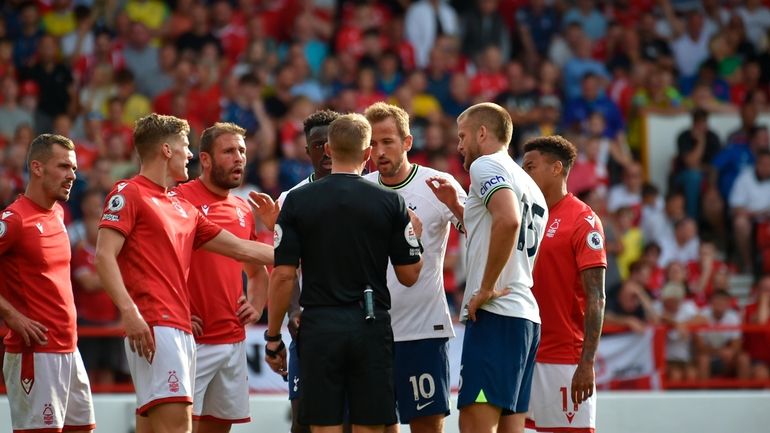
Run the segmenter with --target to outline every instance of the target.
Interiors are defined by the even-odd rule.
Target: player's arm
[[[514,243],[518,237],[521,221],[519,205],[514,191],[507,187],[502,187],[493,192],[491,197],[487,197],[487,209],[490,213],[492,222],[491,227],[490,242],[487,255],[487,260],[479,290],[471,299],[468,305],[468,314],[471,320],[476,320],[475,314],[477,309],[490,300],[508,294],[511,290],[507,288],[501,291],[494,290],[494,286],[513,251]]]
[[[269,274],[265,265],[256,265],[248,263],[244,263],[244,268],[247,278],[247,284],[246,295],[238,299],[239,307],[236,313],[241,323],[245,325],[255,323],[260,319],[266,305],[269,280]]]
[[[118,255],[122,249],[125,242],[125,238],[122,233],[114,229],[101,227],[98,234],[94,263],[105,291],[110,297],[121,313],[121,319],[129,344],[130,349],[151,362],[155,349],[155,344],[151,330],[128,293],[121,274],[117,260]]]
[[[439,200],[447,207],[459,223],[458,227],[462,227],[464,224],[464,205],[461,201],[459,192],[450,180],[440,176],[435,176],[426,180],[426,183]],[[463,190],[462,196],[465,195]]]
[[[33,343],[43,345],[47,344],[47,338],[46,334],[48,330],[44,325],[27,317],[19,311],[6,299],[0,294],[0,318],[4,320],[9,328],[20,335],[28,347]],[[15,244],[21,237],[21,221],[18,215],[8,212],[9,215],[0,220],[0,267],[6,259],[3,255],[15,253],[11,250]]]
[[[247,262],[264,265],[273,263],[273,247],[260,242],[241,239],[226,230],[223,230],[210,240],[202,245],[203,249],[226,256],[245,263]]]
[[[605,302],[605,267],[592,267],[581,271],[580,275],[586,297],[584,327],[584,341],[580,360],[572,379],[571,389],[572,399],[578,405],[592,396],[595,383],[594,363],[603,325]]]
[[[292,288],[295,282],[297,270],[297,266],[291,265],[277,265],[272,272],[270,278],[268,301],[268,325],[266,333],[267,336],[275,336],[280,335],[281,325],[288,309],[291,300]],[[269,341],[266,344],[267,361],[273,371],[283,376],[287,376],[287,364],[285,347],[282,341],[273,342]]]

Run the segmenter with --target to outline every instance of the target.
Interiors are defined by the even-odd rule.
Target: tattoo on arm
[[[581,360],[592,362],[594,361],[602,330],[604,316],[605,302],[605,268],[601,267],[584,269],[581,273],[581,278],[586,296],[586,302],[584,326],[584,339]]]

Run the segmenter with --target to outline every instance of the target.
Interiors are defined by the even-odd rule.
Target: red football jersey
[[[63,208],[57,202],[51,210],[42,208],[23,195],[0,213],[0,287],[3,296],[23,315],[46,326],[48,341],[46,345],[35,345],[31,348],[34,352],[71,353],[76,349],[76,314],[70,277],[71,248],[63,218]],[[19,353],[30,349],[19,335],[11,330],[4,339],[7,353]]]
[[[542,322],[540,346],[536,358],[537,362],[563,364],[577,364],[580,358],[584,336],[585,295],[580,275],[581,271],[591,268],[607,266],[603,227],[601,222],[589,206],[576,198],[570,193],[549,210],[549,220],[538,255],[533,274],[534,284],[532,291],[539,305]]]
[[[195,250],[192,255],[191,267],[188,284],[192,314],[203,319],[203,335],[196,337],[196,342],[204,344],[228,344],[245,340],[245,332],[236,315],[238,298],[244,294],[243,288],[242,263],[227,257],[202,250]],[[250,207],[243,199],[230,195],[224,197],[214,194],[198,179],[179,186],[174,190],[178,195],[188,201],[202,212],[209,220],[242,239],[256,240],[255,226]]]
[[[212,223],[190,203],[141,175],[137,175],[131,179],[117,183],[107,198],[100,228],[109,228],[120,232],[125,238],[125,243],[117,258],[126,289],[148,325],[168,326],[192,333],[187,278],[189,273],[192,251],[215,237],[221,231],[220,227]]]

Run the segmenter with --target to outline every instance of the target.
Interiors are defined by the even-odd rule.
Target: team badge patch
[[[596,250],[602,250],[604,246],[603,243],[603,239],[601,235],[598,231],[591,231],[587,237],[587,244],[591,249]]]
[[[411,222],[409,222],[405,228],[404,233],[405,239],[409,245],[415,248],[419,248],[419,242]]]
[[[0,221],[0,238],[4,237],[7,231],[7,225],[4,221]]]
[[[275,224],[274,229],[274,248],[276,248],[280,245],[282,238],[283,234],[282,229],[279,224]]]
[[[110,198],[108,203],[107,210],[111,212],[117,212],[124,208],[125,204],[125,198],[121,194],[117,194]]]

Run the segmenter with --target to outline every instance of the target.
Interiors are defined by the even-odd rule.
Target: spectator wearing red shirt
[[[477,62],[480,71],[471,79],[471,94],[478,100],[488,101],[493,99],[508,87],[508,81],[505,74],[502,69],[503,65],[503,60],[501,50],[497,47],[493,46],[489,46],[480,53]]]
[[[101,125],[101,129],[104,142],[108,142],[113,135],[120,135],[125,145],[125,149],[124,158],[130,158],[133,147],[133,129],[123,124],[123,112],[124,102],[118,97],[112,97],[108,102],[108,115]]]
[[[740,356],[738,369],[749,370],[751,379],[762,380],[770,380],[770,334],[766,331],[747,331],[744,336],[744,348],[747,352]],[[744,315],[744,323],[752,325],[770,325],[770,275],[764,275],[757,283],[755,289],[755,301],[747,306]]]

